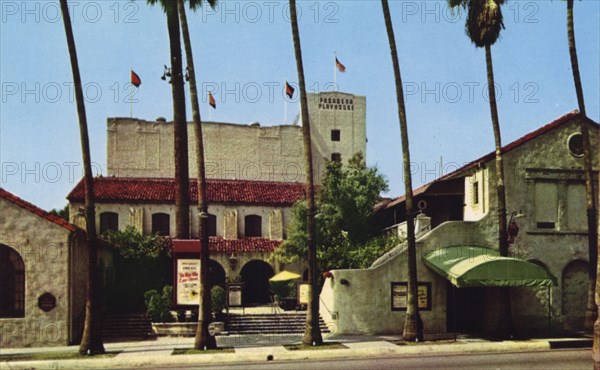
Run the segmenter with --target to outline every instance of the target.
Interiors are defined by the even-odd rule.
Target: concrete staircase
[[[115,314],[109,315],[102,321],[102,337],[109,341],[139,339],[147,339],[155,336],[152,329],[151,319],[145,314],[141,313],[135,314]]]
[[[304,333],[306,320],[306,312],[298,312],[296,313],[255,314],[229,314],[226,319],[225,326],[225,331],[229,334],[300,334]],[[319,317],[320,328],[322,333],[330,333],[329,329],[321,317]]]

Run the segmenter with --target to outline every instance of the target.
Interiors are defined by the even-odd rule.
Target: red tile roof
[[[209,246],[210,252],[238,253],[261,252],[269,253],[274,251],[283,241],[272,240],[264,238],[244,238],[232,240],[226,240],[219,236],[211,236],[209,239]],[[176,239],[172,240],[174,253],[199,253],[199,240],[179,240]]]
[[[2,188],[0,188],[0,198],[4,199],[22,208],[46,220],[56,224],[70,231],[74,231],[76,227],[60,217],[49,213],[38,207],[32,204],[9,192]],[[33,229],[32,232],[36,232]]]
[[[305,196],[305,184],[296,183],[237,180],[224,180],[208,179],[207,184],[207,197],[209,202],[218,203],[264,205],[292,205]],[[175,180],[171,178],[132,178],[98,177],[94,179],[94,190],[97,203],[175,203]],[[66,198],[72,202],[84,202],[84,187],[82,179]],[[197,181],[190,180],[190,203],[197,202]]]
[[[580,115],[579,110],[574,110],[549,123],[530,133],[502,147],[502,155],[546,133]],[[495,159],[495,151],[492,152],[469,163],[468,163],[460,168],[414,190],[413,191],[413,195],[417,195],[426,191],[432,183],[448,180],[464,174],[467,171],[477,167],[479,165]],[[405,194],[388,203],[380,209],[387,209],[395,206],[405,201]],[[587,118],[588,122],[598,127],[598,124]]]

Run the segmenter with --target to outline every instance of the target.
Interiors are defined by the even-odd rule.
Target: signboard
[[[199,305],[200,272],[200,259],[177,259],[177,274],[176,287],[177,291],[176,300],[178,305]]]
[[[407,306],[407,288],[408,288],[406,283],[391,283],[392,305],[392,310],[405,310]]]
[[[242,293],[243,283],[228,283],[227,286],[227,307],[242,307]]]
[[[309,302],[310,288],[310,284],[306,283],[300,283],[298,284],[297,285],[297,301],[299,305],[308,304]]]
[[[408,282],[391,282],[391,310],[393,311],[406,310],[408,298]],[[431,310],[431,282],[418,282],[417,287],[418,292],[417,303],[420,310]]]

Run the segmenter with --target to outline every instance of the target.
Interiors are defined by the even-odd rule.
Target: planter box
[[[189,323],[152,323],[152,328],[154,333],[159,336],[187,337],[191,337],[195,336],[197,325],[194,321]],[[214,322],[209,325],[209,333],[212,335],[216,335],[220,334],[224,332],[224,322]]]

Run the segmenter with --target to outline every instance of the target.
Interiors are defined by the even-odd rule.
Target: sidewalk
[[[134,342],[106,343],[105,347],[107,351],[122,351],[112,358],[96,358],[72,360],[22,361],[14,362],[0,362],[0,369],[70,369],[129,368],[152,365],[160,366],[179,365],[202,365],[232,363],[259,362],[276,361],[302,359],[320,359],[364,357],[406,356],[424,355],[432,353],[462,353],[548,350],[554,348],[577,348],[591,346],[590,340],[578,338],[546,339],[535,339],[520,341],[506,341],[496,342],[479,339],[459,339],[455,341],[449,340],[416,344],[397,345],[392,342],[402,339],[396,336],[324,336],[325,341],[342,343],[347,348],[337,349],[305,350],[288,350],[282,345],[299,343],[302,338],[298,335],[246,335],[242,336],[217,336],[218,347],[233,347],[235,352],[230,352],[190,355],[171,355],[174,349],[188,349],[192,347],[194,338],[160,337],[156,339]],[[65,352],[77,352],[78,346],[63,347],[6,349],[1,349],[0,354],[5,355],[11,354]]]

